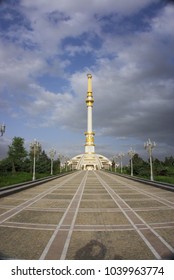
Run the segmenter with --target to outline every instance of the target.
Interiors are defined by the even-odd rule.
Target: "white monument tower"
[[[91,170],[108,169],[112,165],[111,161],[102,155],[98,154],[95,153],[95,149],[94,138],[95,133],[93,132],[92,121],[92,112],[94,100],[93,96],[92,87],[92,76],[91,74],[87,74],[88,81],[87,96],[86,100],[87,110],[87,130],[85,133],[86,138],[85,147],[85,153],[83,154],[78,155],[72,158],[68,163],[72,168],[72,169],[83,170]]]
[[[94,136],[95,134],[92,129],[92,111],[94,100],[92,92],[92,76],[91,74],[87,74],[88,80],[88,88],[86,101],[87,109],[87,132],[85,132],[86,137],[85,152],[85,153],[89,154],[91,153],[95,153]]]

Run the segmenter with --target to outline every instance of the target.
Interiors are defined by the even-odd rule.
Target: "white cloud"
[[[153,139],[171,144],[173,140],[172,129],[173,107],[174,103],[173,96],[174,84],[173,80],[174,64],[173,50],[174,10],[173,6],[168,5],[163,9],[152,19],[145,18],[149,28],[144,30],[138,29],[132,33],[128,32],[122,33],[104,31],[104,16],[112,15],[121,24],[125,16],[135,14],[141,9],[151,3],[159,1],[143,0],[117,0],[102,1],[96,0],[89,0],[85,6],[83,1],[79,0],[46,1],[42,0],[33,1],[23,0],[20,7],[20,11],[28,20],[28,28],[23,26],[15,30],[12,26],[8,34],[11,39],[0,41],[0,88],[8,87],[8,96],[4,96],[3,102],[10,113],[15,114],[18,110],[18,117],[24,116],[24,122],[44,127],[57,126],[70,130],[86,130],[86,107],[85,102],[87,87],[87,79],[86,75],[88,71],[93,73],[94,105],[94,128],[100,136],[112,136],[116,138],[122,137],[127,139],[129,137],[142,139],[146,136],[159,139]],[[42,83],[38,84],[38,78],[45,74],[65,78],[67,82],[66,90],[61,86],[56,90],[47,89]],[[67,66],[71,66],[71,58],[78,58],[79,53],[88,54],[94,57],[95,64],[76,70],[76,62],[73,66],[75,71],[69,71]],[[67,43],[62,50],[62,43],[68,36],[79,40],[81,34],[86,34],[85,39],[76,44]],[[89,41],[95,35],[101,39],[101,45],[98,49]],[[14,106],[19,105],[10,111],[10,107]]]
[[[59,10],[63,12],[68,14],[72,14],[78,12],[91,14],[95,14],[97,13],[106,15],[107,14],[112,12],[116,12],[124,14],[128,14],[136,12],[140,9],[147,6],[147,5],[157,1],[159,0],[128,0],[130,1],[124,0],[105,0],[99,1],[101,0],[88,0],[88,2],[84,3],[83,1],[79,0],[75,0],[71,1],[67,0],[50,0],[49,2],[46,0],[39,0],[31,2],[30,0],[23,0],[22,5],[28,9],[39,9],[41,13],[45,13],[50,12],[57,10]]]
[[[1,56],[0,65],[0,75],[1,87],[3,84],[13,88],[14,89],[23,85],[27,85],[27,83],[32,79],[30,78],[35,77],[41,75],[44,71],[47,66],[46,65],[45,61],[41,58],[35,53],[34,54],[30,51],[25,51],[17,47],[13,44],[9,42],[8,44],[2,42],[0,45],[0,58]]]
[[[135,13],[152,3],[158,1],[156,0],[117,0],[105,0],[101,1],[97,0],[90,0],[85,4],[80,0],[75,0],[71,1],[67,0],[62,0],[58,1],[54,0],[49,1],[45,0],[29,1],[31,0],[23,0],[21,3],[21,10],[27,17],[33,30],[28,32],[28,36],[34,44],[42,47],[42,51],[49,55],[61,50],[60,49],[61,40],[69,36],[74,37],[78,36],[86,32],[94,32],[102,37],[101,30],[102,23],[99,19],[107,15],[114,14],[130,15]]]
[[[168,36],[172,36],[171,40],[173,38],[174,22],[173,17],[174,19],[174,9],[173,5],[167,5],[161,12],[159,16],[160,17],[155,17],[152,21],[152,25],[153,29],[157,34],[168,37]]]

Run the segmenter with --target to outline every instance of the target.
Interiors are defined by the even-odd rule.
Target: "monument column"
[[[87,109],[87,132],[85,132],[86,138],[85,149],[85,153],[95,153],[95,149],[94,138],[95,133],[92,130],[92,111],[94,100],[92,92],[92,76],[91,74],[87,74],[88,80],[88,88],[86,101]]]

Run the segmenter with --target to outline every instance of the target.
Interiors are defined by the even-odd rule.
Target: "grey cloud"
[[[0,56],[6,68],[2,68],[1,82],[7,85],[9,80],[11,88],[15,89],[15,97],[18,101],[18,105],[23,111],[26,117],[29,116],[30,121],[43,126],[61,126],[68,130],[84,131],[86,127],[86,107],[85,102],[87,87],[86,72],[91,71],[93,75],[94,105],[93,113],[94,123],[94,128],[100,136],[127,137],[136,138],[140,140],[150,137],[154,140],[165,144],[169,147],[173,144],[174,138],[172,121],[174,117],[173,109],[174,101],[173,93],[174,89],[173,75],[174,71],[173,39],[174,17],[174,9],[170,6],[166,7],[148,23],[149,29],[145,31],[139,30],[133,34],[107,34],[102,31],[102,23],[95,17],[96,13],[103,15],[112,13],[133,14],[153,1],[147,0],[117,1],[113,0],[99,1],[88,1],[87,7],[80,1],[52,1],[52,2],[39,0],[35,1],[26,0],[21,2],[21,11],[30,21],[32,28],[24,34],[21,29],[16,31],[16,36],[20,38],[20,45],[10,43],[5,49],[5,45],[1,44]],[[70,63],[67,59],[61,60],[58,56],[64,53],[61,47],[61,41],[69,36],[77,37],[85,32],[93,32],[99,35],[103,43],[99,51],[82,42],[82,51],[86,49],[96,57],[96,64],[91,66],[91,69],[82,69],[80,73],[76,72],[72,75],[64,72],[65,65]],[[64,75],[69,83],[69,87],[66,92],[50,92],[37,84],[37,77],[46,73],[53,75]],[[48,15],[58,9],[69,18],[61,17],[55,26],[49,22]],[[28,49],[24,50],[21,43],[28,38],[39,47],[32,51]],[[67,50],[73,55],[79,51],[79,47],[73,48],[67,45]],[[3,101],[11,105],[10,96]],[[53,61],[52,65],[48,64],[49,58]],[[30,101],[30,107],[27,106]]]

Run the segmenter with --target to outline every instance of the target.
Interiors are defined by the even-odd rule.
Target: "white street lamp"
[[[65,156],[65,167],[66,173],[68,171],[68,167],[69,157]]]
[[[114,161],[114,170],[116,173],[116,168],[120,165],[116,162],[118,158],[118,157],[119,156],[113,156],[111,160]]]
[[[4,136],[3,135],[5,132],[5,127],[6,129],[5,124],[1,124],[3,125],[0,125],[0,136]]]
[[[120,160],[121,174],[122,172],[122,162],[123,158],[125,155],[125,154],[121,152],[121,153],[118,154],[118,157]]]
[[[154,141],[153,144],[149,138],[148,141],[144,143],[144,147],[147,151],[149,155],[150,163],[150,180],[152,181],[154,180],[153,175],[153,170],[152,155],[152,150],[156,145],[156,144]]]
[[[56,153],[56,150],[55,149],[51,149],[49,152],[50,157],[51,161],[51,175],[53,175],[53,167],[54,157]]]
[[[130,156],[131,170],[131,176],[133,176],[133,158],[136,152],[134,152],[136,151],[132,149],[132,146],[128,152],[129,158]]]
[[[31,150],[32,148],[33,158],[33,177],[32,179],[34,182],[35,178],[35,173],[36,159],[36,154],[39,150],[41,146],[39,142],[34,139],[34,141],[30,144]]]
[[[60,174],[61,172],[61,168],[64,157],[64,155],[60,154],[58,156],[60,163]]]

